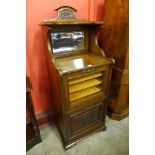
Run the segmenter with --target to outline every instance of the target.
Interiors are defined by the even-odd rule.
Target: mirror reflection
[[[72,31],[70,32],[53,32],[51,33],[52,43],[53,49],[53,53],[59,53],[68,51],[72,51],[84,49],[84,31]]]

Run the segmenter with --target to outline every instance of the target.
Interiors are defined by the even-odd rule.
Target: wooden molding
[[[54,113],[52,109],[51,110],[47,110],[49,111],[35,113],[38,125],[40,126],[46,124],[50,123],[54,121]]]
[[[112,119],[120,121],[125,118],[129,116],[129,109],[125,110],[127,111],[124,111],[120,114],[113,113],[107,112],[108,117],[110,117]]]

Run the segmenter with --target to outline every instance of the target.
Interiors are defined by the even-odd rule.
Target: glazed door
[[[65,109],[68,110],[73,110],[81,106],[88,105],[88,104],[97,103],[103,100],[106,94],[105,89],[106,91],[107,82],[106,84],[108,72],[104,69],[107,67],[102,67],[104,66],[95,68],[89,69],[87,69],[80,71],[68,74],[63,77],[63,81],[62,86],[63,84],[63,89],[62,94],[65,100],[63,101],[65,106]]]

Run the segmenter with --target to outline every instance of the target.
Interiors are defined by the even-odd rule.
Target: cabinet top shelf
[[[59,25],[103,25],[104,22],[102,21],[90,21],[78,19],[74,20],[59,20],[49,19],[45,19],[41,24],[42,26],[46,26]]]
[[[57,69],[62,71],[63,73],[75,71],[82,69],[90,68],[98,66],[107,65],[105,64],[110,64],[111,62],[110,60],[106,58],[106,59],[95,55],[93,54],[82,54],[84,55],[68,56],[70,57],[60,58],[55,60],[55,65]]]

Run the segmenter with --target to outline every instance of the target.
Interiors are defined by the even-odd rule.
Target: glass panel
[[[53,32],[51,33],[52,43],[53,49],[53,53],[59,53],[68,51],[72,51],[84,49],[84,31],[72,31],[70,32]]]
[[[103,84],[103,73],[101,72],[97,72],[99,73],[94,73],[77,78],[70,80],[69,80],[68,84],[69,82],[69,92],[70,102],[74,102],[76,100],[81,99],[90,95],[92,95],[99,92],[103,92],[104,91]]]

